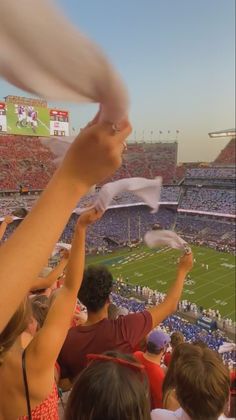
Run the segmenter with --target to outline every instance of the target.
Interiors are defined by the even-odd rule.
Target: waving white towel
[[[157,176],[155,179],[150,179],[135,177],[133,178],[127,178],[105,184],[100,190],[97,199],[93,205],[89,208],[95,208],[104,212],[109,206],[113,198],[120,193],[127,191],[131,192],[141,198],[144,203],[151,207],[153,213],[157,212],[159,206],[161,190],[162,178]],[[74,211],[78,214],[81,214],[84,210],[88,210],[88,208],[84,209],[79,208]]]
[[[145,241],[148,247],[153,248],[161,246],[168,246],[175,249],[185,249],[186,252],[189,252],[190,248],[188,246],[186,241],[185,241],[173,231],[165,230],[153,230],[147,232],[144,237],[144,241]]]
[[[234,343],[223,342],[223,344],[219,347],[218,351],[220,354],[233,351],[236,350],[236,344]]]
[[[56,244],[52,253],[52,256],[57,255],[55,254],[59,253],[60,250],[65,249],[69,251],[71,248],[71,244],[63,243],[64,242],[60,242]]]
[[[126,89],[122,81],[100,49],[66,20],[59,11],[46,0],[35,1],[29,0],[8,0],[1,2],[0,25],[0,75],[5,78],[11,83],[27,91],[41,96],[50,100],[59,100],[75,102],[94,102],[102,104],[101,108],[100,121],[120,122],[127,114],[128,106],[128,97]]]

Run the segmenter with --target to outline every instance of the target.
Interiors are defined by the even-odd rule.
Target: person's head
[[[78,298],[87,308],[88,312],[92,312],[95,313],[102,309],[106,304],[109,305],[109,297],[112,290],[113,282],[112,274],[108,270],[105,266],[89,266],[84,272],[82,284],[80,289],[78,293]]]
[[[108,307],[108,319],[112,320],[116,320],[118,317],[118,309],[119,309],[115,304],[111,303],[110,303]]]
[[[162,388],[163,396],[163,400],[168,392],[170,390],[175,388],[175,370],[177,363],[178,359],[182,357],[184,358],[186,354],[191,354],[191,348],[188,343],[183,343],[181,344],[177,345],[172,354],[171,360],[165,376]]]
[[[226,368],[216,352],[214,352],[208,348],[205,348],[188,344],[190,351],[185,354],[184,357],[179,357],[176,364],[175,371],[175,388],[177,398],[181,406],[190,417],[195,420],[216,420],[223,412],[227,403],[229,398],[230,382],[228,369]]]
[[[16,311],[0,335],[0,366],[4,361],[4,356],[13,345],[21,334],[26,330],[32,316],[32,312],[30,300],[27,298],[25,298]]]
[[[170,341],[170,337],[162,331],[157,329],[152,331],[147,338],[147,352],[152,355],[162,355],[163,353],[166,349]]]
[[[180,344],[184,342],[184,336],[181,332],[177,331],[171,334],[171,338],[170,343],[173,350]]]
[[[88,357],[90,361],[88,367],[82,371],[75,383],[68,401],[65,420],[99,420],[103,419],[110,420],[151,420],[150,411],[147,377],[143,366],[139,364],[133,356],[120,354],[115,352],[108,352],[103,355],[91,355],[93,358]]]
[[[31,299],[32,310],[33,318],[36,320],[37,324],[37,330],[41,328],[42,327],[47,315],[49,307],[49,299],[46,297],[48,296],[40,295],[38,296],[36,296]]]

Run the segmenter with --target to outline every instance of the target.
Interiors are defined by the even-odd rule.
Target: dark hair
[[[154,343],[150,341],[150,343],[148,340],[147,345],[147,352],[151,354],[159,355],[163,350],[164,348],[161,349],[157,348],[156,344],[154,344]]]
[[[78,293],[78,299],[86,306],[88,311],[94,312],[98,312],[105,304],[112,290],[113,280],[112,275],[105,266],[89,266],[84,272],[82,284],[80,289]]]
[[[69,398],[66,411],[65,420],[99,420],[103,419],[110,420],[151,420],[147,377],[143,370],[136,368],[129,367],[115,361],[116,358],[122,359],[137,366],[137,361],[133,356],[129,355],[120,354],[116,352],[107,352],[106,355],[111,356],[115,360],[93,360],[82,372],[76,380]]]
[[[184,342],[184,336],[181,332],[177,331],[171,334],[171,345],[173,349],[177,347],[177,345],[178,345]]]

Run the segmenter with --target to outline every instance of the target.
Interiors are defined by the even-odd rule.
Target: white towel
[[[161,177],[157,177],[154,179],[149,179],[143,178],[136,177],[132,178],[127,178],[105,184],[101,189],[95,202],[90,208],[94,207],[98,210],[105,212],[109,206],[113,198],[114,197],[122,192],[127,191],[131,192],[141,198],[144,203],[151,207],[153,213],[157,212],[160,203],[160,199],[162,179]],[[80,214],[89,208],[83,209],[79,208],[75,210],[75,213]]]
[[[161,246],[167,246],[176,249],[183,249],[187,252],[191,251],[190,250],[188,246],[186,241],[185,241],[173,231],[165,230],[153,230],[147,232],[144,237],[144,241],[145,241],[148,247],[153,248]]]
[[[220,354],[233,351],[236,350],[236,344],[234,343],[223,342],[223,344],[219,347],[218,351]]]
[[[56,244],[52,253],[52,257],[53,256],[59,253],[61,251],[59,250],[65,249],[69,251],[71,248],[71,244],[63,243],[64,242],[60,242]]]
[[[27,91],[51,100],[78,102],[94,102],[102,104],[101,108],[100,121],[109,121],[118,124],[127,114],[129,101],[127,91],[121,79],[98,46],[82,34],[65,19],[62,14],[47,0],[34,1],[30,0],[9,0],[1,2],[0,25],[0,75],[13,84]]]

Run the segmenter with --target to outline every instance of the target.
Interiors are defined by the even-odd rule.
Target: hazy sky
[[[153,140],[159,139],[159,130],[163,131],[168,139],[175,138],[175,130],[179,128],[179,161],[200,160],[213,160],[221,148],[225,145],[226,141],[221,139],[209,140],[207,132],[235,127],[235,66],[235,40],[235,0],[82,0],[56,0],[70,19],[93,39],[101,45],[121,74],[127,84],[131,100],[131,109],[130,118],[138,139],[142,137],[143,129],[145,140],[150,139],[150,131],[154,131]],[[95,111],[96,107],[92,105],[70,105],[61,103],[56,105],[71,110],[72,124],[76,129],[85,124]],[[0,97],[9,94],[21,94],[23,92],[0,80]],[[167,135],[168,129],[172,133]]]

